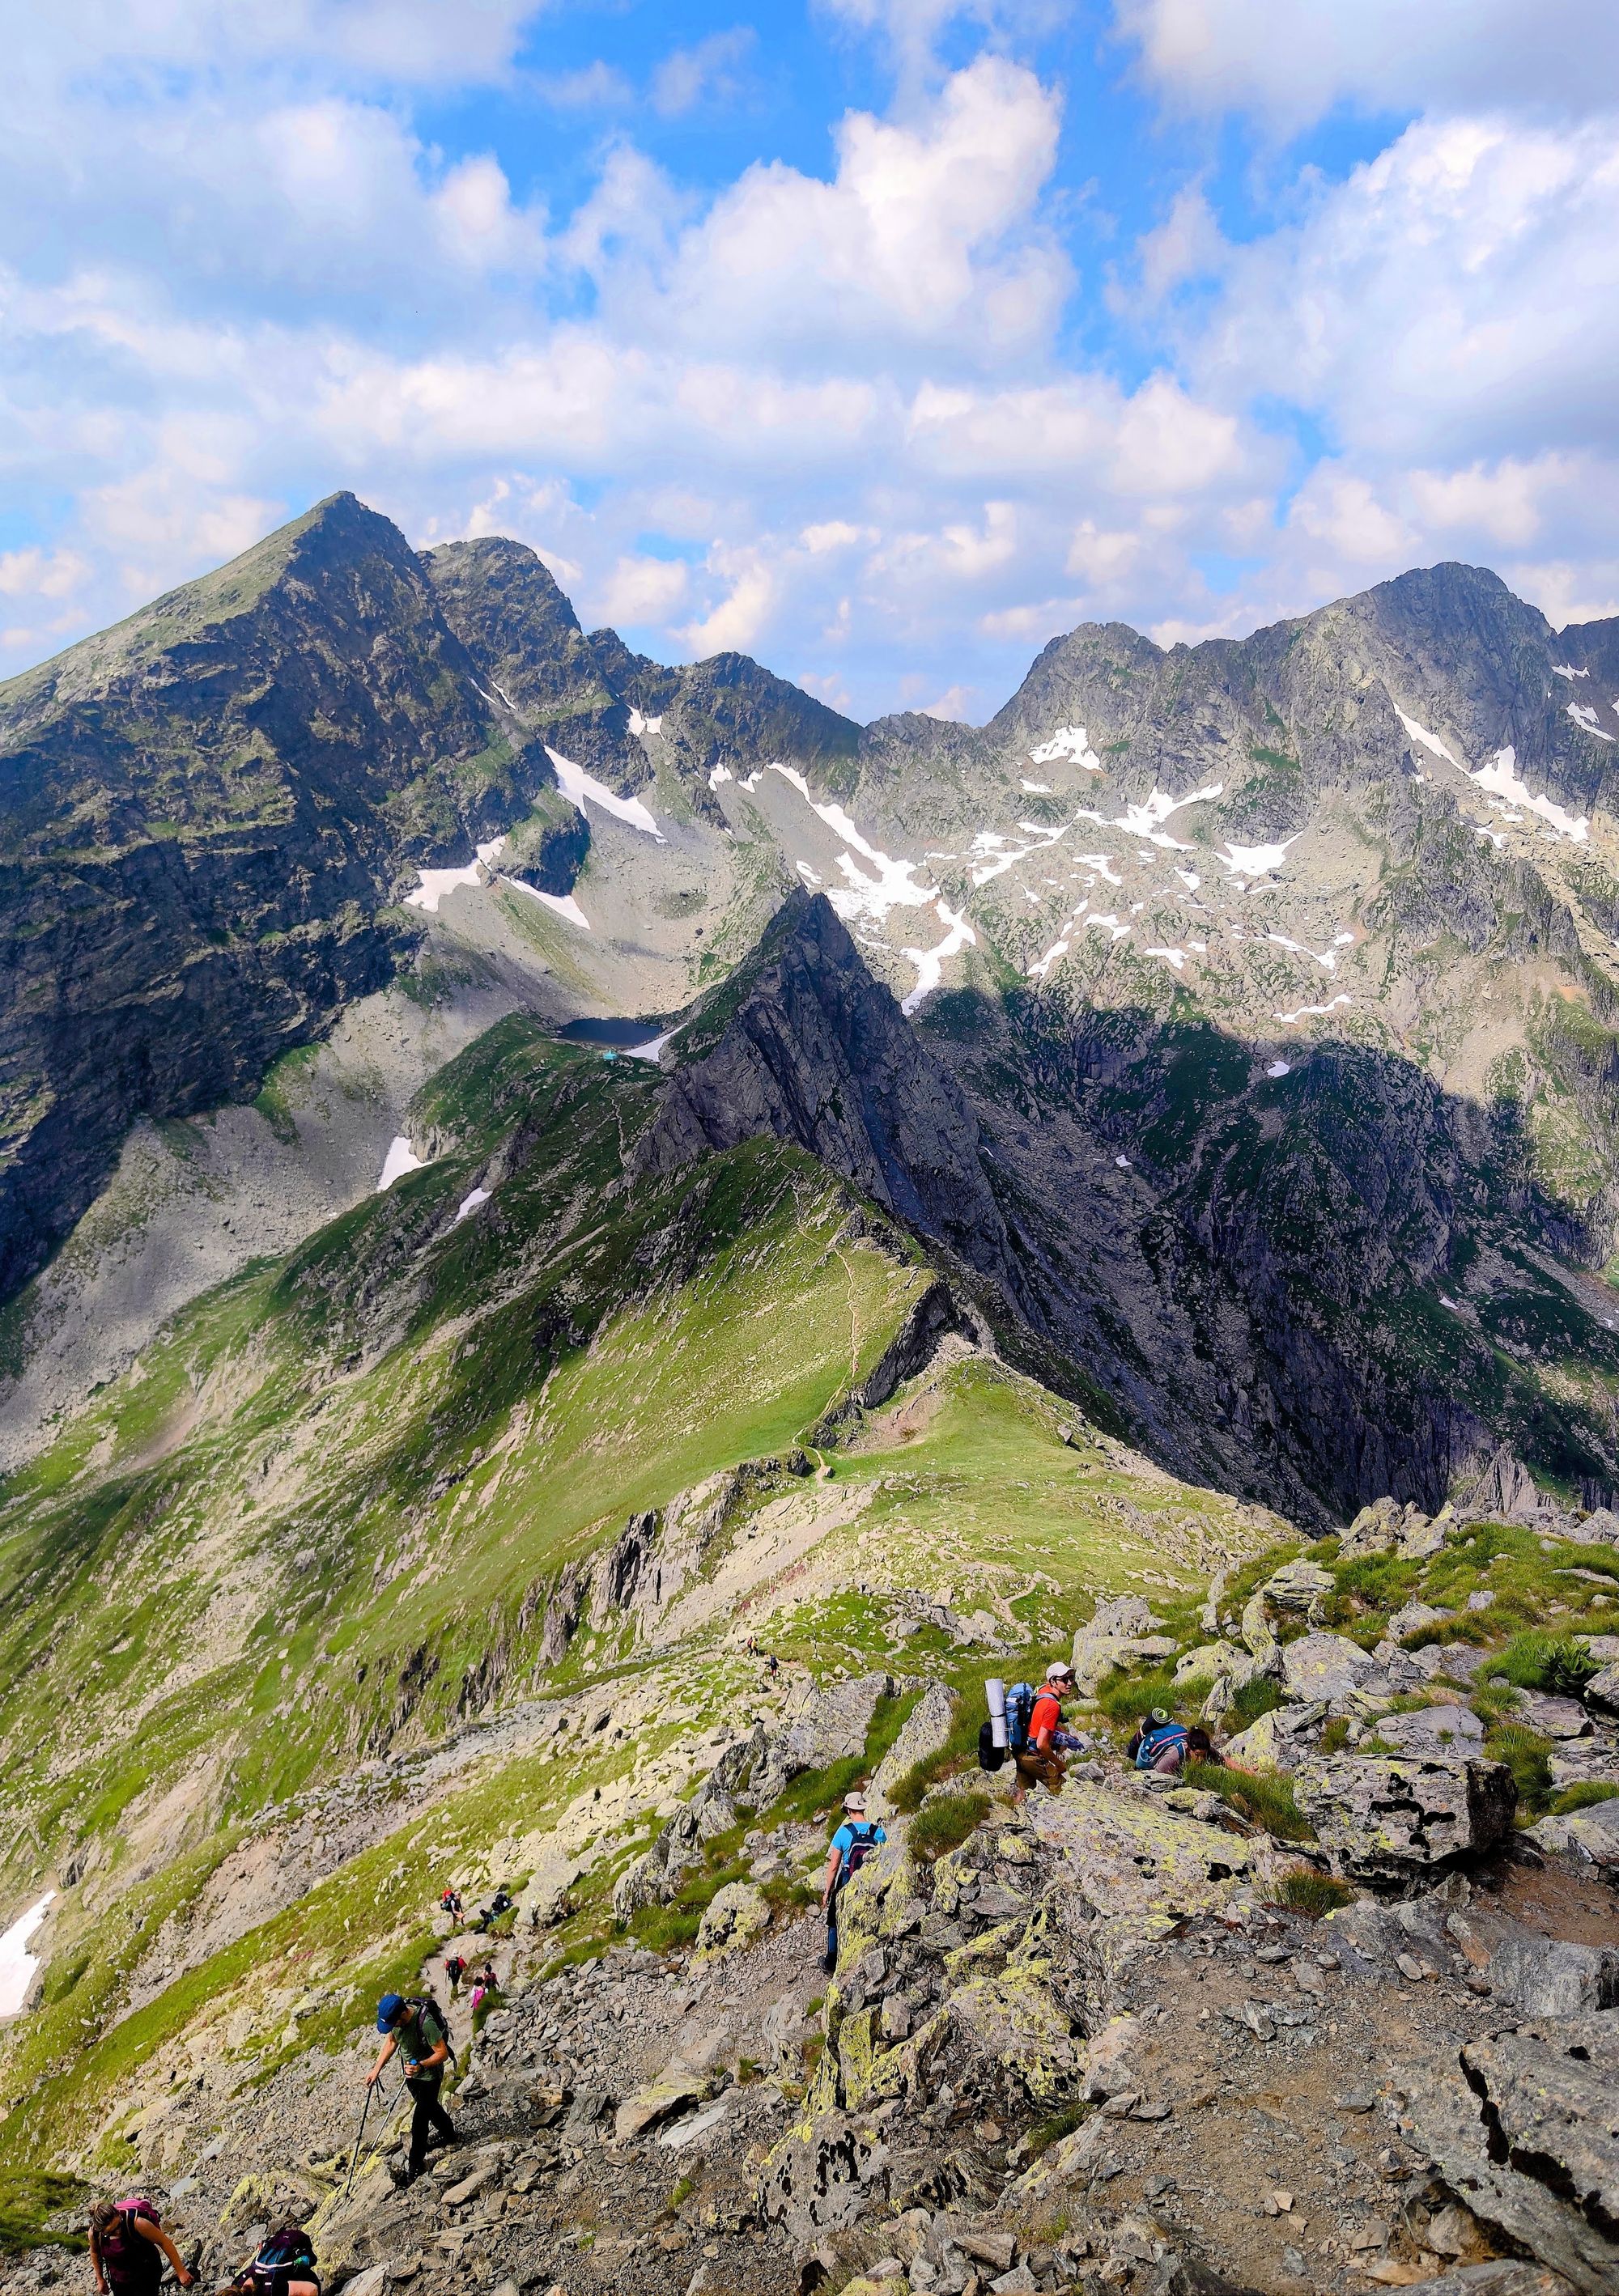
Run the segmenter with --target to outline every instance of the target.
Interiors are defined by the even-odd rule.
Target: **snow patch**
[[[1130,1169],[1130,1160],[1123,1154],[1117,1154],[1114,1160],[1116,1167],[1122,1169]]]
[[[965,918],[955,914],[941,898],[934,901],[935,913],[947,929],[943,939],[932,949],[906,948],[902,954],[917,967],[917,982],[901,1001],[901,1011],[912,1014],[941,983],[944,961],[966,947],[977,946],[976,933]]]
[[[637,738],[645,734],[657,734],[661,733],[662,717],[644,717],[639,709],[632,706],[629,724],[629,732],[631,737]]]
[[[1292,1064],[1285,1060],[1278,1059],[1267,1066],[1265,1073],[1270,1078],[1279,1078],[1291,1073]]]
[[[1107,930],[1114,942],[1129,935],[1132,928],[1126,922],[1122,922],[1116,914],[1097,912],[1091,914],[1085,921],[1088,926],[1094,925]]]
[[[972,873],[972,883],[979,889],[1032,853],[1048,848],[1067,833],[1067,823],[1049,831],[1041,824],[1020,822],[1016,826],[1032,840],[1027,846],[1013,846],[1002,833],[988,831],[978,832],[973,840],[972,850],[982,857]]]
[[[1579,678],[1589,678],[1590,673],[1589,668],[1578,668],[1568,665],[1552,665],[1552,673],[1570,681]]]
[[[1104,771],[1101,761],[1089,745],[1087,729],[1081,726],[1065,726],[1058,729],[1045,743],[1029,752],[1031,762],[1037,766],[1046,766],[1065,758],[1088,772]]]
[[[678,1033],[678,1029],[671,1029],[638,1045],[618,1047],[623,1056],[652,1062],[655,1065],[659,1063],[663,1047],[669,1044]]]
[[[1508,746],[1498,751],[1492,762],[1470,776],[1476,786],[1542,818],[1558,833],[1579,844],[1588,841],[1588,817],[1583,815],[1574,816],[1545,795],[1534,795],[1516,771],[1515,748]]]
[[[1081,864],[1094,870],[1111,884],[1116,887],[1122,886],[1122,877],[1113,868],[1113,857],[1100,853],[1081,855],[1077,857]]]
[[[917,863],[898,860],[869,844],[841,806],[816,801],[802,774],[775,760],[746,777],[739,785],[747,791],[757,788],[766,771],[778,775],[796,789],[818,817],[852,849],[839,856],[838,865],[849,882],[849,890],[834,890],[828,897],[834,909],[846,922],[858,917],[878,921],[895,906],[925,906],[938,899],[938,888],[916,882]],[[855,863],[854,853],[871,865],[876,874],[867,874]]]
[[[639,799],[620,797],[547,744],[547,754],[552,763],[561,792],[582,813],[587,799],[604,812],[662,842],[665,840],[651,813]]]
[[[405,904],[431,914],[437,914],[441,900],[450,892],[460,887],[478,888],[487,881],[479,857],[475,857],[471,863],[460,868],[422,869],[416,887],[405,896]]]
[[[1396,706],[1396,712],[1409,738],[1418,743],[1434,756],[1443,759],[1461,770],[1466,770],[1442,741]]]
[[[712,767],[708,777],[708,784],[711,790],[716,790],[725,783],[733,781],[734,777],[731,769],[720,763]]]
[[[491,1191],[482,1187],[474,1187],[461,1201],[456,1210],[452,1226],[458,1225],[481,1204],[491,1199]]]
[[[1336,950],[1346,939],[1352,942],[1352,935],[1342,936],[1325,952],[1318,953],[1278,932],[1272,931],[1265,935],[1267,941],[1308,958],[1320,965],[1330,973],[1335,971],[1337,960]]]
[[[1602,729],[1598,722],[1596,710],[1592,707],[1571,702],[1566,707],[1568,717],[1584,730],[1606,741],[1612,741],[1614,736]]]
[[[45,1917],[55,1893],[49,1891],[25,1911],[0,1938],[0,2017],[11,2017],[21,2011],[39,1965],[39,1958],[27,1950],[28,1943]]]
[[[1292,1025],[1305,1017],[1324,1017],[1338,1007],[1349,1005],[1352,1000],[1347,993],[1340,993],[1325,1004],[1306,1004],[1288,1013],[1278,1013],[1273,1017],[1285,1024]]]
[[[801,860],[794,864],[799,873],[808,884],[818,887],[822,882],[819,874],[806,863]]]
[[[557,896],[540,890],[522,880],[503,876],[502,882],[538,901],[579,929],[591,931],[589,922],[573,895]]]
[[[399,1179],[413,1170],[423,1168],[424,1160],[416,1155],[407,1136],[396,1136],[389,1147],[374,1192],[379,1193],[387,1192]]]
[[[1178,947],[1149,947],[1144,953],[1149,956],[1161,958],[1170,964],[1178,973],[1183,970],[1186,961],[1186,952]]]
[[[1139,838],[1155,846],[1170,850],[1189,849],[1168,833],[1163,825],[1173,815],[1191,805],[1217,799],[1223,791],[1223,783],[1215,783],[1175,800],[1155,786],[1146,800],[1130,802],[1122,816],[1113,819],[1082,808],[1075,817],[1092,820]]]
[[[1216,857],[1234,878],[1263,876],[1279,868],[1290,846],[1302,832],[1295,832],[1294,836],[1277,843],[1250,846],[1229,841],[1224,851]]]
[[[1020,780],[1020,786],[1027,793],[1051,794],[1050,785],[1023,778]]]
[[[1200,885],[1200,878],[1197,873],[1177,868],[1174,873],[1189,891],[1196,892]]]

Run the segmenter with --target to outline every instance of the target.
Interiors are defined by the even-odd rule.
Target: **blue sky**
[[[1128,619],[1166,643],[1245,629],[1416,564],[1456,556],[1490,563],[1559,623],[1619,609],[1613,373],[1619,345],[1619,12],[1591,0],[780,0],[771,8],[690,0],[286,0],[272,12],[216,0],[0,0],[0,674],[25,666],[239,549],[324,493],[349,486],[423,544],[471,532],[513,532],[544,553],[582,613],[668,660],[745,649],[863,718],[902,706],[982,719],[1006,698],[1043,642],[1082,619]]]

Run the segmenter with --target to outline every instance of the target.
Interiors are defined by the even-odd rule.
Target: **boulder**
[[[1295,1797],[1338,1870],[1351,1878],[1369,1882],[1402,1883],[1491,1847],[1508,1833],[1516,1802],[1516,1784],[1506,1765],[1459,1754],[1392,1757],[1315,1756],[1302,1763],[1294,1775]]]
[[[1541,1735],[1558,1740],[1574,1740],[1591,1734],[1591,1719],[1579,1701],[1531,1691],[1519,1692],[1516,1710],[1524,1721]]]
[[[1619,1799],[1611,1799],[1564,1816],[1545,1816],[1527,1830],[1526,1838],[1544,1851],[1567,1857],[1576,1865],[1592,1867],[1605,1879],[1619,1884]]]
[[[1427,2153],[1442,2182],[1492,2233],[1566,2277],[1582,2296],[1610,2296],[1619,2278],[1619,2018],[1609,2013],[1567,2020],[1541,2020],[1465,2045],[1457,2055],[1441,2055],[1403,2074],[1406,2111],[1401,2130]]]
[[[1409,1712],[1384,1715],[1375,1722],[1376,1737],[1402,1755],[1436,1756],[1482,1751],[1484,1734],[1483,1724],[1469,1707],[1452,1703],[1438,1703]]]
[[[1619,1663],[1610,1662],[1586,1684],[1583,1694],[1586,1705],[1599,1713],[1619,1717]]]
[[[1352,1693],[1366,1685],[1379,1673],[1375,1658],[1345,1637],[1329,1633],[1311,1633],[1286,1644],[1281,1651],[1282,1678],[1287,1697],[1299,1702],[1323,1702],[1335,1712],[1345,1710]]]
[[[765,1932],[770,1923],[770,1906],[760,1888],[751,1882],[739,1881],[720,1888],[703,1912],[698,1933],[696,1961],[711,1960],[748,1946]]]
[[[1322,1702],[1292,1705],[1268,1712],[1227,1742],[1223,1752],[1236,1766],[1266,1774],[1291,1773],[1315,1747],[1328,1709]]]
[[[1565,1535],[1571,1542],[1589,1546],[1603,1545],[1619,1546],[1619,1516],[1605,1507],[1594,1511],[1580,1521],[1570,1525]]]
[[[707,2087],[706,2077],[697,2072],[671,2072],[623,2101],[615,2112],[614,2141],[622,2143],[640,2135],[703,2097]]]
[[[805,2250],[825,2232],[852,2225],[885,2194],[888,2152],[877,2132],[837,2111],[807,2113],[772,2152],[761,2177],[758,2197],[760,2214],[781,2226],[795,2249]]]
[[[880,1818],[891,1813],[892,1806],[889,1797],[899,1782],[918,1762],[938,1752],[949,1739],[954,1711],[954,1695],[947,1685],[936,1682],[930,1685],[901,1727],[896,1740],[874,1773],[868,1800],[868,1816]]]
[[[1388,1619],[1387,1634],[1396,1643],[1403,1641],[1407,1636],[1440,1624],[1452,1614],[1450,1611],[1414,1600],[1406,1603]]]
[[[1315,1562],[1302,1557],[1279,1568],[1264,1584],[1260,1591],[1274,1608],[1304,1616],[1311,1625],[1319,1625],[1325,1614],[1325,1605],[1336,1590],[1332,1574]]]
[[[1361,1509],[1340,1537],[1340,1555],[1344,1560],[1360,1559],[1393,1552],[1404,1526],[1405,1511],[1401,1504],[1387,1496]]]
[[[1131,1665],[1139,1657],[1167,1654],[1174,1646],[1171,1641],[1164,1649],[1159,1624],[1145,1597],[1126,1595],[1099,1603],[1091,1620],[1076,1630],[1072,1653],[1075,1693],[1091,1696],[1111,1671]]]

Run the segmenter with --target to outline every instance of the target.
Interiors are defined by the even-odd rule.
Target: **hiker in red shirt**
[[[1015,1757],[1017,1776],[1013,1793],[1014,1803],[1021,1804],[1025,1800],[1030,1781],[1040,1780],[1053,1795],[1061,1792],[1065,1774],[1063,1759],[1053,1742],[1062,1722],[1061,1697],[1072,1683],[1072,1669],[1065,1661],[1055,1660],[1048,1667],[1045,1685],[1032,1709],[1025,1749]]]

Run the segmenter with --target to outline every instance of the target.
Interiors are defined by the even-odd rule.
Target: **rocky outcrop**
[[[1300,1764],[1294,1773],[1295,1796],[1338,1870],[1356,1879],[1389,1885],[1405,1884],[1491,1848],[1508,1834],[1517,1797],[1511,1772],[1502,1764],[1451,1753],[1405,1757],[1316,1756]]]
[[[891,1214],[949,1248],[1017,1298],[1023,1292],[1007,1228],[981,1161],[979,1128],[954,1079],[933,1059],[886,988],[875,982],[845,928],[824,897],[798,894],[783,907],[754,956],[727,988],[711,1013],[691,1025],[690,1048],[666,1086],[662,1108],[637,1150],[637,1168],[663,1175],[703,1154],[768,1133],[810,1150]]]

